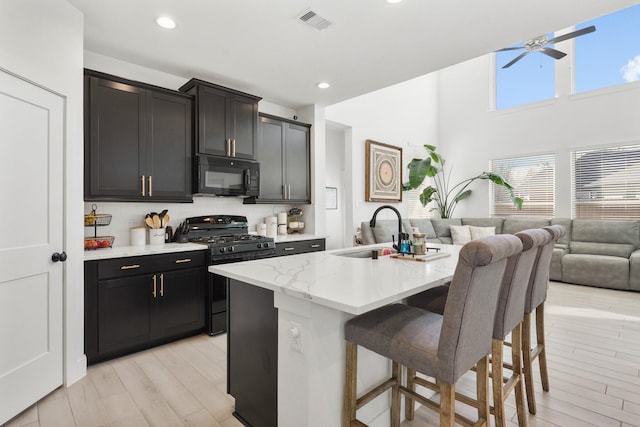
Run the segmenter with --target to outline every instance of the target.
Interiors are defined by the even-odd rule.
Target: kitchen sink
[[[332,255],[339,256],[354,258],[372,258],[372,251],[377,250],[380,256],[384,256],[380,253],[385,249],[391,250],[391,254],[398,253],[395,249],[388,247],[380,247],[378,248],[352,250],[341,252],[332,253]]]

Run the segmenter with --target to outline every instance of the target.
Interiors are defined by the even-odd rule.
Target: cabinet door
[[[254,99],[236,94],[230,97],[231,111],[230,120],[232,132],[230,136],[234,141],[235,157],[241,158],[252,159],[256,159],[256,152],[257,130],[258,124],[257,120],[258,112],[258,102]]]
[[[144,167],[145,113],[145,90],[137,87],[94,77],[85,77],[86,101],[89,105],[85,107],[85,200],[105,198],[136,199],[142,198],[142,179]]]
[[[158,333],[159,338],[175,336],[203,329],[205,324],[205,276],[207,271],[203,268],[188,269],[157,274],[160,282],[157,301],[159,305],[157,321]]]
[[[146,171],[149,178],[147,193],[150,199],[156,199],[182,201],[191,201],[192,185],[191,167],[192,135],[192,100],[184,97],[164,93],[149,91],[148,133]]]
[[[260,163],[260,194],[259,199],[274,200],[283,200],[284,169],[283,164],[284,146],[283,148],[284,139],[282,122],[265,117],[261,117],[260,120],[258,154],[258,160]]]
[[[228,115],[229,105],[228,93],[218,89],[202,85],[197,88],[198,106],[198,153],[204,154],[221,155],[225,156],[228,155],[226,141],[230,136]]]
[[[289,123],[284,123],[285,141],[285,181],[288,186],[288,190],[287,199],[293,202],[310,202],[310,149],[309,130],[307,127]]]
[[[154,330],[153,320],[156,301],[153,295],[152,276],[144,275],[138,276],[98,281],[98,322],[99,326],[98,341],[98,351],[101,356],[139,346],[148,342],[153,338]]]

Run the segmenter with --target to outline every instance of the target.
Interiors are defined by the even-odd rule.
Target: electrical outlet
[[[295,322],[290,322],[289,333],[291,340],[291,348],[298,352],[303,353],[302,344],[303,333],[303,329],[301,325]]]

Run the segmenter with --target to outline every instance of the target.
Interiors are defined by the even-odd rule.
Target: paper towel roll
[[[260,223],[256,225],[256,230],[258,235],[265,236],[267,233],[267,227],[265,223]]]
[[[287,223],[287,214],[286,212],[282,212],[277,214],[277,224],[280,225],[286,225]]]
[[[286,235],[287,233],[287,225],[285,224],[280,224],[282,225],[278,225],[278,234],[281,235]]]

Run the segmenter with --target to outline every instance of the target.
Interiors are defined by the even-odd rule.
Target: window
[[[625,146],[574,151],[571,156],[572,170],[572,214],[573,218],[594,219],[632,219],[637,220],[640,216],[640,145],[629,145]]]
[[[432,206],[423,207],[419,199],[420,195],[425,188],[431,184],[431,178],[425,178],[422,185],[417,189],[404,192],[404,197],[406,197],[407,203],[407,210],[408,218],[428,218],[432,216],[430,210]],[[407,165],[412,158],[424,158],[426,154],[424,147],[422,146],[409,145],[405,150],[405,158],[407,161]],[[405,166],[403,173],[404,180],[408,182],[408,170]]]
[[[527,50],[521,49],[500,52],[496,52],[496,110],[522,105],[529,103],[555,98],[555,60],[539,52],[532,52],[506,69],[501,68]],[[511,47],[524,46],[523,42]],[[546,38],[554,38],[551,33]]]
[[[491,171],[500,175],[513,186],[515,195],[524,199],[522,210],[516,210],[507,192],[501,186],[491,185],[491,216],[518,216],[551,218],[555,213],[555,154],[543,154],[523,157],[491,160]]]
[[[590,25],[595,25],[597,29],[594,33],[575,38],[576,63],[575,72],[576,93],[582,92],[640,80],[640,47],[637,42],[640,38],[640,4],[632,7],[601,17],[577,26],[576,29],[580,29]]]

